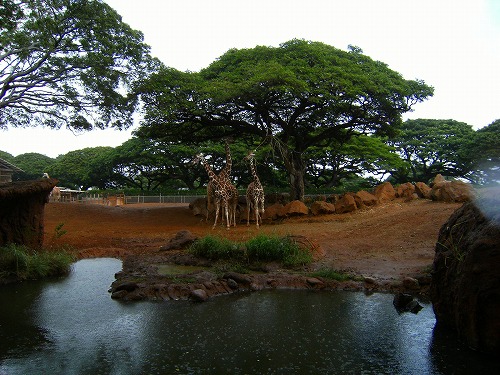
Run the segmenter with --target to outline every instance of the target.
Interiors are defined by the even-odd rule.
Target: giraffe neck
[[[251,172],[253,179],[256,183],[256,184],[260,184],[260,181],[257,174],[255,164],[254,166],[255,160],[256,159],[252,159],[254,158],[250,159],[250,166]]]
[[[203,159],[202,157],[201,162],[206,170],[207,173],[210,179],[212,179],[216,178],[216,176],[215,174],[208,163],[207,163],[205,159]]]
[[[228,142],[226,140],[225,144],[226,156],[226,164],[222,170],[221,171],[219,175],[228,179],[231,173],[232,163],[232,161],[229,146]]]

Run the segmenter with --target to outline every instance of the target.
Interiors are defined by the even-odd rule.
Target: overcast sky
[[[144,33],[146,43],[152,47],[152,54],[168,66],[184,71],[198,71],[232,48],[251,48],[257,45],[275,46],[295,38],[321,42],[346,50],[349,44],[358,46],[371,58],[388,64],[390,68],[401,73],[407,79],[421,79],[435,88],[434,97],[414,107],[414,112],[406,114],[404,118],[452,119],[468,123],[476,129],[486,126],[500,117],[500,0],[420,0],[416,1],[388,0],[286,0],[167,0],[106,0],[131,27]],[[67,130],[51,130],[39,128],[0,130],[0,150],[16,155],[28,152],[36,152],[52,157],[85,147],[118,146],[130,137],[130,131],[122,132],[113,130],[95,131],[77,136]]]

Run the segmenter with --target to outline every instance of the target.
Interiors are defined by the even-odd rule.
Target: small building
[[[6,161],[5,160],[0,158],[0,183],[8,183],[12,182],[12,175],[17,172],[23,172],[23,170]]]

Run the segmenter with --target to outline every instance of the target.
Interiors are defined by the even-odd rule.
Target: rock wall
[[[26,181],[14,182],[0,185],[0,246],[12,243],[25,245],[31,248],[38,248],[42,246],[43,242],[43,229],[44,207],[48,200],[49,195],[53,188],[58,182],[56,179],[43,179],[35,181]]]
[[[494,353],[500,353],[500,189],[490,191],[475,201],[467,202],[450,217],[440,230],[436,246],[430,295],[438,325],[448,327],[457,331],[460,338],[474,349]]]

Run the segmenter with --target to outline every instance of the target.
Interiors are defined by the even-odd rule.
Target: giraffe
[[[251,152],[244,158],[249,161],[250,168],[253,180],[248,186],[246,193],[247,211],[247,226],[249,226],[250,216],[250,212],[252,208],[255,213],[256,225],[259,229],[259,221],[262,225],[262,215],[265,211],[264,204],[265,197],[263,188],[261,184],[256,171],[255,160],[254,158],[255,154]]]
[[[229,180],[231,172],[232,164],[232,160],[228,141],[226,138],[225,141],[226,163],[225,165],[218,175],[219,178]],[[230,211],[229,215],[232,220],[234,226],[236,226],[236,212],[238,201],[238,192],[236,188],[231,183],[232,196],[229,202]],[[210,180],[207,185],[207,207],[206,220],[207,222],[211,209],[211,201],[214,200],[214,184],[212,180]]]
[[[215,219],[213,229],[216,227],[219,211],[221,211],[221,217],[226,216],[226,224],[228,230],[231,223],[229,217],[230,216],[229,209],[229,204],[235,193],[234,192],[236,188],[230,183],[229,179],[225,178],[225,175],[221,176],[216,175],[205,159],[203,154],[198,154],[194,160],[195,163],[200,162],[204,167],[212,184],[213,194],[216,210]]]

